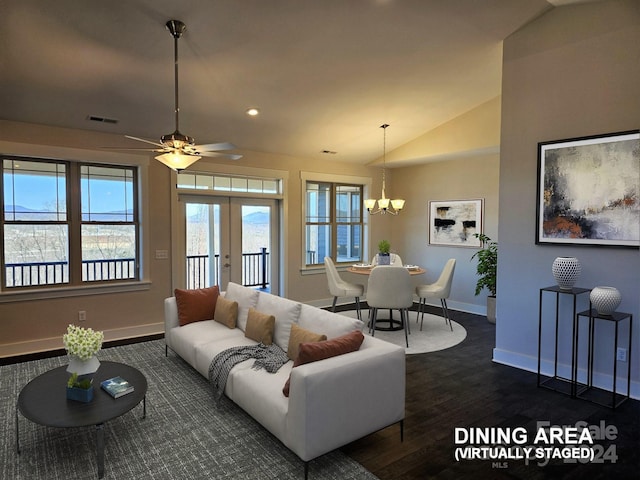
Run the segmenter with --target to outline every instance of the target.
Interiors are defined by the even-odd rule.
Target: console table
[[[576,315],[579,328],[580,318],[588,318],[588,360],[587,385],[577,393],[577,397],[614,409],[630,397],[630,373],[632,346],[632,313],[614,312],[610,315],[604,315],[600,314],[594,309],[591,308]],[[612,392],[599,388],[593,386],[594,337],[595,325],[596,321],[605,322],[613,322],[615,326],[613,357],[613,387]],[[617,354],[619,334],[619,324],[628,319],[629,331],[626,362],[627,364],[627,390],[626,395],[618,394],[616,389],[617,385]],[[578,338],[576,338],[576,357],[579,346]],[[610,401],[606,399],[611,395]]]
[[[542,288],[541,287],[539,297],[539,314],[538,347],[537,382],[537,386],[546,388],[575,397],[576,393],[577,368],[576,331],[577,322],[576,315],[576,310],[577,298],[581,295],[590,293],[591,289],[585,288],[575,287],[569,290],[561,289],[558,285]],[[546,376],[541,373],[541,353],[542,331],[542,317],[543,295],[546,291],[555,294],[555,322],[554,371],[552,376]],[[560,295],[572,296],[573,306],[571,318],[572,325],[571,338],[571,373],[570,378],[563,377],[558,374],[557,362],[558,358],[559,303],[560,303]]]

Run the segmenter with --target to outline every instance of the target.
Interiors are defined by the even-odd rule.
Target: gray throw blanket
[[[273,373],[277,372],[289,359],[286,353],[278,346],[274,344],[268,346],[261,343],[254,346],[245,346],[233,347],[225,350],[216,355],[212,361],[209,368],[209,379],[212,385],[214,398],[216,402],[220,399],[224,391],[229,373],[235,365],[251,358],[256,359],[252,367],[257,370],[263,368],[268,372]]]

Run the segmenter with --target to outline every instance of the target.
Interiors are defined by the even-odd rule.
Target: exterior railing
[[[18,287],[62,284],[69,282],[69,264],[65,260],[55,262],[31,262],[6,264],[6,287]],[[82,261],[82,280],[87,282],[124,279],[135,279],[135,259],[114,259],[86,260]]]
[[[6,281],[7,287],[19,287],[63,284],[69,282],[69,262],[61,261],[56,262],[31,262],[6,264]],[[82,262],[82,280],[87,282],[135,278],[135,259],[104,259],[102,260],[86,260]],[[208,285],[220,285],[220,256],[215,254],[213,262],[209,262],[209,255],[193,255],[187,256],[187,289],[203,288]],[[264,246],[260,252],[242,254],[242,285],[268,289],[270,282],[269,254]]]
[[[220,257],[216,253],[213,262],[209,262],[209,255],[197,255],[187,256],[187,289],[203,288],[208,285],[220,285]],[[264,246],[260,252],[248,253],[242,253],[242,285],[247,286],[258,287],[262,289],[268,289],[270,284],[269,254]],[[212,266],[214,270],[211,273]]]

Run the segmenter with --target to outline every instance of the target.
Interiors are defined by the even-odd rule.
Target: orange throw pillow
[[[175,289],[174,293],[177,305],[179,322],[181,326],[194,322],[213,319],[217,300],[219,295],[219,287],[215,286],[201,289]]]
[[[365,337],[359,329],[331,340],[316,342],[301,343],[299,346],[299,353],[294,363],[293,368],[301,365],[348,353],[359,350],[359,349]],[[290,387],[290,378],[287,380],[283,389],[283,394],[288,398]]]

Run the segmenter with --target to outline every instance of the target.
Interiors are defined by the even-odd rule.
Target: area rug
[[[451,321],[453,330],[445,322],[444,317],[425,313],[424,317],[423,330],[420,332],[420,322],[416,323],[417,312],[409,311],[410,332],[408,349],[406,345],[404,331],[402,330],[388,332],[377,330],[374,336],[394,344],[404,347],[407,354],[418,354],[438,351],[453,347],[464,341],[467,335],[466,329],[456,321]],[[388,311],[379,310],[377,324],[384,327],[388,325]],[[356,310],[349,310],[338,313],[353,318],[357,318]],[[399,320],[399,312],[393,311],[394,319]],[[368,310],[362,310],[362,314],[366,317]],[[363,333],[368,334],[366,326]]]
[[[172,352],[165,358],[163,339],[136,344],[104,349],[99,354],[99,359],[121,362],[134,366],[146,375],[149,386],[147,396],[147,418],[141,419],[142,407],[138,406],[130,412],[105,424],[105,479],[218,479],[304,479],[304,463],[242,410],[226,398],[216,408],[213,404],[209,382]],[[0,420],[2,427],[0,438],[0,478],[16,480],[64,480],[97,478],[95,428],[60,429],[38,426],[19,415],[21,455],[16,454],[15,414],[16,402],[21,388],[31,379],[48,370],[67,363],[66,356],[0,367]],[[334,451],[309,462],[309,479],[355,479],[370,480],[376,477],[340,451]]]

